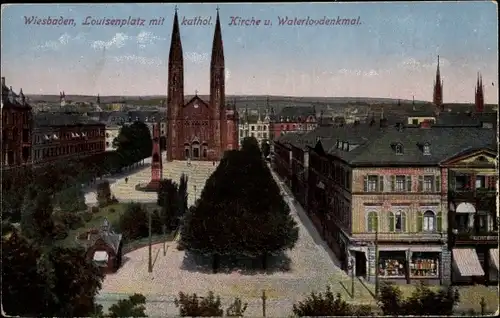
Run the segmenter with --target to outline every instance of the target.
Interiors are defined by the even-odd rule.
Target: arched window
[[[436,216],[434,212],[430,210],[426,210],[423,214],[420,214],[418,223],[420,232],[421,231],[435,231],[436,229]]]
[[[405,232],[406,230],[406,213],[402,211],[401,211],[394,212],[389,212],[389,231],[394,232]]]
[[[367,218],[367,232],[375,232],[378,228],[378,216],[376,212],[372,211],[373,212],[369,212]]]

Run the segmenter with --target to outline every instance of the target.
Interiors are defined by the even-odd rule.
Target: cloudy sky
[[[488,103],[498,103],[498,45],[497,8],[493,2],[431,3],[416,2],[412,3],[306,4],[220,4],[220,11],[226,62],[226,94],[309,96],[357,96],[411,99],[431,100],[437,55],[440,54],[445,102],[469,102],[474,100],[474,87],[478,70],[482,73],[485,86],[485,98]],[[2,8],[1,73],[16,90],[21,87],[28,94],[56,94],[63,89],[67,94],[116,95],[161,95],[166,93],[168,55],[174,10],[171,4],[113,4],[109,5],[12,5]],[[180,25],[185,63],[185,94],[209,92],[209,63],[217,4],[180,4],[177,9],[181,20],[199,17],[211,20],[212,25]],[[359,17],[360,25],[292,26],[278,24],[282,18],[321,19],[325,16],[330,19]],[[143,25],[85,25],[86,21],[105,19],[126,19],[130,17],[144,20]],[[231,17],[252,18],[270,21],[270,25],[250,26],[233,26]],[[39,25],[32,22],[49,18],[75,19],[68,25]],[[164,18],[163,25],[149,25],[150,20]]]

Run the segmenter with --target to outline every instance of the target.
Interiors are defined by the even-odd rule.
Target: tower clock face
[[[196,110],[199,106],[199,105],[196,101],[194,104],[194,108],[196,108]]]

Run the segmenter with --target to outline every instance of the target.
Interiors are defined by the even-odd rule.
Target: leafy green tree
[[[6,314],[11,315],[27,316],[35,317],[44,312],[44,299],[43,295],[45,288],[45,281],[43,276],[39,275],[37,270],[40,253],[30,242],[19,234],[17,230],[13,230],[8,233],[2,232],[2,298],[2,304],[3,310]]]
[[[109,181],[105,180],[97,185],[96,193],[97,195],[97,201],[100,207],[103,207],[107,205],[111,202],[112,196]]]
[[[146,124],[141,122],[135,122],[130,125],[123,125],[118,136],[113,143],[117,148],[118,153],[129,159],[129,164],[134,163],[144,158],[151,156],[152,152],[152,137]]]
[[[452,315],[454,306],[460,301],[459,294],[457,290],[450,286],[443,288],[436,292],[421,282],[415,289],[410,297],[403,299],[401,290],[396,286],[392,284],[383,284],[380,291],[379,305],[385,315]]]
[[[344,300],[343,300],[339,292],[335,297],[329,286],[328,285],[325,293],[317,293],[313,292],[304,300],[293,305],[293,313],[298,316],[349,316],[354,315],[358,316],[365,315],[367,316],[372,314],[365,308],[362,310],[356,310]]]
[[[57,204],[61,210],[68,212],[73,212],[86,210],[87,207],[85,203],[85,197],[80,185],[76,183],[72,185],[67,185],[64,189],[55,194],[55,204]]]
[[[135,294],[124,300],[119,300],[118,303],[112,305],[109,309],[109,313],[107,317],[115,318],[124,317],[148,317],[145,313],[145,308],[146,298],[141,294]]]
[[[188,250],[207,255],[213,255],[213,270],[217,271],[220,255],[226,255],[243,254],[249,256],[262,257],[262,267],[265,269],[267,256],[293,247],[298,238],[298,226],[291,216],[289,208],[282,198],[278,187],[260,155],[248,155],[248,150],[244,151],[231,151],[227,152],[216,170],[208,179],[197,204],[186,216],[181,239],[184,247]]]
[[[118,227],[120,232],[126,240],[134,240],[140,238],[147,237],[149,232],[148,221],[148,212],[142,204],[136,203],[129,203],[124,212],[120,217],[118,221]]]
[[[270,155],[270,145],[269,143],[270,141],[266,139],[263,139],[261,143],[261,151],[265,159],[266,158]]]
[[[28,189],[22,206],[21,227],[23,234],[27,237],[35,240],[43,244],[49,243],[53,235],[54,226],[54,222],[52,218],[53,208],[51,197],[49,193],[45,190],[37,189],[33,186]]]
[[[250,153],[260,158],[262,155],[257,139],[254,137],[246,137],[242,140],[241,151]]]
[[[188,209],[188,194],[187,190],[188,182],[188,177],[184,174],[182,174],[179,181],[178,191],[179,199],[179,205],[180,203],[179,210],[179,217],[181,217],[185,215]]]
[[[48,312],[56,316],[74,317],[77,316],[86,316],[94,310],[95,298],[102,285],[103,275],[95,264],[87,259],[84,248],[66,248],[57,246],[52,248],[48,254],[48,259],[50,262],[50,267],[45,267],[44,271],[47,278],[47,283],[51,288],[52,299],[49,303]]]
[[[182,292],[179,293],[179,297],[175,299],[175,304],[180,310],[180,316],[185,317],[219,317],[223,316],[224,311],[223,311],[220,298],[218,295],[217,298],[211,290],[206,297],[198,297],[197,294],[185,294]]]
[[[157,204],[161,207],[160,216],[162,225],[169,227],[174,224],[174,222],[179,215],[180,201],[179,203],[178,185],[170,179],[164,179],[160,181],[160,183],[157,198]]]

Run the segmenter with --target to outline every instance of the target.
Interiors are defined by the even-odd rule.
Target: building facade
[[[315,107],[309,107],[298,106],[294,107],[287,107],[283,108],[279,114],[275,117],[271,125],[271,135],[274,137],[271,139],[275,139],[287,133],[302,132],[312,131],[318,126]]]
[[[253,137],[257,139],[259,146],[261,145],[263,141],[268,141],[271,136],[271,128],[272,124],[269,111],[267,111],[263,117],[259,110],[258,116],[252,115],[249,112],[246,108],[240,119],[238,124],[239,132],[238,134],[239,144],[241,146],[243,139],[247,137]]]
[[[498,164],[497,160],[498,150],[497,146],[493,144],[489,147],[470,149],[445,161],[442,165],[447,171],[448,177],[449,215],[449,224],[450,248],[453,257],[452,276],[453,282],[460,283],[480,282],[487,284],[497,284],[499,271],[498,228],[497,204],[496,200],[498,185]]]
[[[81,158],[98,154],[105,152],[106,146],[105,125],[101,123],[93,121],[77,115],[50,113],[38,113],[34,118],[35,126],[33,133],[32,163],[36,165],[44,164],[61,160]]]
[[[388,126],[381,122],[377,125],[347,125],[343,127],[321,127],[309,133],[285,135],[275,142],[273,168],[286,182],[322,236],[338,257],[344,270],[350,268],[357,275],[373,281],[377,270],[379,279],[408,283],[424,280],[431,283],[448,283],[451,279],[451,253],[448,240],[448,169],[441,164],[454,153],[462,152],[469,144],[490,143],[496,138],[493,130],[477,127],[449,128],[424,125],[420,127]]]
[[[30,164],[32,152],[32,138],[33,122],[31,106],[27,102],[26,98],[21,89],[18,95],[13,91],[12,87],[8,88],[5,81],[5,77],[1,77],[2,88],[1,105],[2,127],[1,135],[2,145],[2,169],[10,169]]]
[[[238,126],[236,110],[231,107],[227,107],[225,103],[225,67],[221,28],[218,10],[217,13],[210,69],[210,96],[209,101],[205,101],[196,94],[193,98],[186,103],[184,101],[184,80],[183,53],[177,11],[175,11],[168,66],[167,118],[167,161],[178,160],[220,160],[226,150],[238,149]]]

